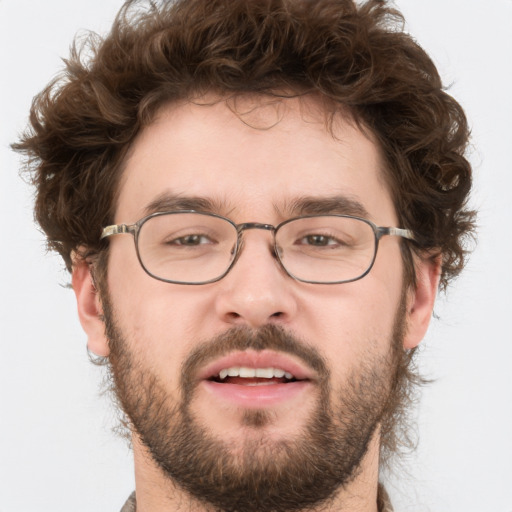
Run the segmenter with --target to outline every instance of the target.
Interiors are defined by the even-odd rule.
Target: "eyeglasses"
[[[398,236],[414,241],[413,231],[392,227],[379,227],[370,221],[362,218],[345,215],[314,215],[297,217],[284,221],[277,226],[255,223],[236,224],[229,219],[215,214],[189,210],[183,211],[160,212],[149,215],[130,225],[122,224],[108,226],[103,229],[100,239],[120,234],[133,234],[137,255],[142,268],[153,278],[170,283],[194,285],[212,283],[222,279],[233,267],[243,247],[243,232],[252,229],[261,229],[273,232],[273,254],[287,274],[298,281],[316,284],[338,284],[358,280],[368,274],[374,264],[380,239],[385,235]]]

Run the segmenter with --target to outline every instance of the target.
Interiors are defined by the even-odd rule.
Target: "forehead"
[[[316,199],[324,201],[324,209],[334,208],[337,199],[342,203],[355,205],[354,211],[345,212],[365,216],[380,224],[390,223],[395,218],[393,206],[383,176],[381,158],[376,144],[342,113],[334,114],[330,127],[326,126],[326,115],[318,102],[312,99],[298,98],[277,100],[259,97],[239,97],[235,99],[172,104],[162,108],[151,125],[145,128],[136,139],[126,160],[119,191],[116,222],[133,222],[155,210],[178,208],[182,205],[209,205],[203,208],[228,216],[239,222],[252,221],[278,222],[292,215],[297,204],[314,203]],[[187,202],[189,198],[195,198],[196,202]]]

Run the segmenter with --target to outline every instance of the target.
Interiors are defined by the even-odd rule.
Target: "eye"
[[[211,239],[208,236],[199,234],[191,234],[169,240],[165,243],[169,245],[186,246],[191,247],[213,243]]]
[[[331,236],[320,234],[311,234],[301,238],[297,242],[298,245],[306,245],[315,247],[336,246],[341,245],[341,242],[335,238]]]

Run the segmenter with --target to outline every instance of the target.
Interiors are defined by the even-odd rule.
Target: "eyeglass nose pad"
[[[245,244],[245,240],[243,235],[244,229],[239,230],[237,242],[233,245],[230,251],[231,259],[231,268],[236,264],[242,253],[244,249]],[[283,253],[283,249],[275,243],[275,238],[273,243],[269,244],[269,249],[272,257],[276,259],[282,267],[281,258]],[[250,229],[257,229],[254,225],[249,223]],[[266,224],[261,226],[267,226]],[[268,229],[267,227],[262,229]]]
[[[280,246],[276,244],[275,245],[273,249],[273,255],[284,272],[286,274],[294,279],[298,279],[286,268],[284,258],[284,249]]]
[[[237,239],[233,244],[230,250],[230,262],[231,260],[229,271],[235,266],[239,259],[242,253],[245,244],[243,236],[239,232]]]

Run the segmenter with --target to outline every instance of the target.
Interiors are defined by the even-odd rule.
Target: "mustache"
[[[251,349],[256,351],[273,350],[295,356],[326,380],[329,376],[328,367],[325,360],[316,348],[300,340],[280,326],[269,324],[256,329],[245,326],[238,326],[230,329],[202,343],[194,349],[182,364],[181,373],[184,390],[190,389],[194,376],[201,367],[216,359],[234,351],[243,351]]]

